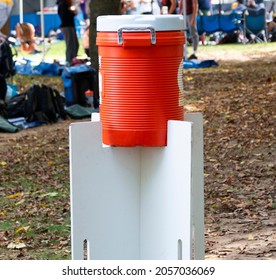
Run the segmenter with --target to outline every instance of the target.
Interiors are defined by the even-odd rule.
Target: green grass
[[[65,61],[65,41],[61,40],[63,41],[54,41],[50,43],[47,42],[45,45],[45,52],[44,57],[45,61],[49,62],[53,62],[55,60],[63,62]],[[43,58],[43,53],[33,54],[28,54],[30,55],[23,54],[17,47],[18,57],[19,58],[25,58],[34,61],[41,61]],[[86,57],[83,46],[82,47],[82,42],[83,41],[79,40],[79,47],[78,56],[81,57]],[[38,50],[42,50],[42,45],[38,45]]]
[[[35,250],[37,251],[33,252],[33,257],[34,255],[35,259],[44,260],[70,260],[71,258],[66,251],[60,251],[52,249],[52,250],[47,251],[39,250]]]
[[[1,152],[1,160],[7,164],[0,166],[0,236],[4,236],[7,238],[0,240],[0,259],[66,259],[70,258],[70,221],[69,204],[70,198],[68,158],[68,136],[66,133],[48,134],[47,130],[42,130],[38,136],[30,134],[21,136],[12,142],[8,149]],[[14,249],[8,248],[9,244],[18,243],[25,245],[24,249]]]
[[[59,235],[60,236],[66,236],[70,235],[70,222],[68,218],[68,224],[65,223],[65,224],[58,225],[52,224],[47,227],[48,232],[50,233],[54,233]]]
[[[222,53],[220,54],[227,53],[233,53],[233,56],[238,53],[249,54],[253,54],[259,52],[263,52],[267,53],[268,58],[269,57],[269,53],[274,52],[276,51],[276,42],[270,42],[268,43],[244,44],[239,43],[233,44],[208,45],[204,46],[200,45],[198,50],[199,54],[208,53],[214,55],[217,53]],[[188,45],[188,51],[190,52],[192,51],[192,47]]]
[[[264,50],[269,51],[275,50],[276,46],[276,42],[268,42],[270,43],[266,43],[246,44],[238,43],[228,44],[210,45],[204,46],[200,46],[200,48],[201,50],[205,48],[209,49],[213,51],[219,50],[218,49],[227,51],[232,50],[230,51],[234,50],[240,52],[250,52],[258,50]]]
[[[268,56],[270,52],[276,51],[276,42],[271,43],[246,44],[237,43],[233,44],[208,45],[204,46],[200,45],[198,51],[199,55],[209,53],[213,55],[217,53],[223,54],[224,53],[233,53],[233,57],[237,53],[241,53],[245,54],[248,53],[263,52],[267,52]],[[64,61],[65,59],[65,41],[55,41],[46,45],[45,61],[52,62],[55,60]],[[32,60],[42,60],[42,54],[38,54],[34,55],[24,55],[25,58]],[[78,57],[86,57],[82,43],[81,38],[79,41],[79,48]],[[188,53],[192,52],[192,47],[187,45]],[[23,57],[23,54],[18,50],[18,57]],[[37,46],[40,50],[42,49],[41,45]]]
[[[0,231],[4,231],[11,230],[13,227],[12,223],[10,222],[12,221],[6,220],[8,221],[4,221],[0,222]]]

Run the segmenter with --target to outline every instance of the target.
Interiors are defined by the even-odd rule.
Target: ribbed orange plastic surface
[[[166,146],[167,142],[167,120],[183,120],[183,104],[180,103],[180,91],[178,78],[179,70],[182,65],[184,38],[183,32],[173,31],[169,32],[156,32],[156,45],[151,44],[150,39],[150,34],[142,32],[127,32],[123,34],[123,45],[118,45],[117,40],[117,33],[109,32],[98,32],[97,37],[97,44],[99,48],[101,96],[100,115],[102,125],[103,143],[107,145],[118,146]]]

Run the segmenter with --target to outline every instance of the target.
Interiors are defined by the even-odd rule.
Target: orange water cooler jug
[[[184,104],[183,81],[182,77],[184,45],[185,41],[183,15],[138,15],[130,16],[124,15],[122,16],[101,16],[97,18],[97,40],[99,60],[100,117],[102,125],[102,142],[107,145],[128,147],[135,146],[167,146],[167,120],[183,120],[184,116],[183,108]]]

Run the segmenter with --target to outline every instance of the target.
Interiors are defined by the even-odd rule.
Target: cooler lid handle
[[[141,24],[140,25],[134,24],[130,24],[126,26],[123,26],[119,27],[118,32],[118,44],[121,45],[123,44],[123,31],[130,32],[134,31],[137,32],[137,31],[139,32],[150,31],[151,40],[151,44],[156,44],[156,33],[155,29],[151,25],[147,25]]]

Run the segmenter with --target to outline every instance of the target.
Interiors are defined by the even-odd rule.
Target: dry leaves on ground
[[[276,259],[276,206],[275,169],[275,120],[276,58],[271,61],[257,60],[240,63],[225,63],[217,68],[201,69],[184,71],[184,76],[187,92],[187,110],[202,111],[205,119],[204,130],[205,162],[205,200],[206,258],[235,259]]]

